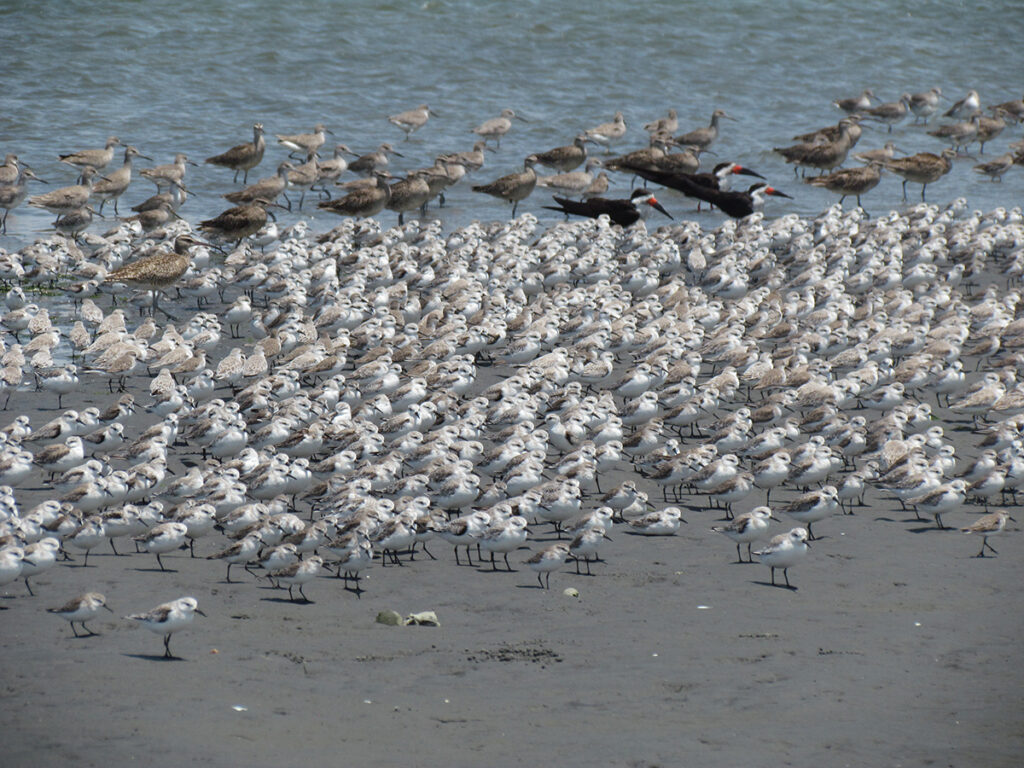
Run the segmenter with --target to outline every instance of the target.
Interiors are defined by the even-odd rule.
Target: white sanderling
[[[207,559],[224,559],[227,563],[226,583],[231,583],[230,572],[232,565],[240,564],[247,568],[252,563],[257,561],[263,543],[258,533],[254,533],[245,536],[220,552],[207,556]]]
[[[761,562],[771,568],[771,584],[775,587],[774,574],[776,568],[782,568],[787,588],[793,589],[788,580],[788,568],[800,561],[806,554],[809,545],[807,541],[809,534],[806,528],[797,527],[784,534],[780,534],[772,538],[766,546],[752,553],[758,555]]]
[[[160,555],[181,548],[185,542],[188,532],[188,528],[184,523],[176,522],[167,522],[155,526],[141,536],[133,537],[135,541],[141,544],[147,552],[155,554],[161,571],[165,571]]]
[[[629,527],[636,533],[649,536],[667,536],[674,535],[678,530],[681,522],[685,522],[682,518],[682,513],[679,507],[671,506],[663,509],[648,513],[642,517],[628,520]]]
[[[313,579],[324,563],[321,557],[313,556],[307,559],[295,562],[279,570],[268,572],[267,576],[279,584],[288,586],[289,598],[294,601],[292,589],[297,586],[302,597],[306,602],[310,602],[303,590],[304,584]]]
[[[769,527],[769,522],[772,518],[772,510],[766,506],[759,506],[748,512],[740,515],[726,525],[712,527],[713,531],[721,533],[727,536],[736,543],[738,563],[753,562],[751,555],[751,543],[764,539]],[[744,561],[741,554],[741,547],[742,543],[747,543],[748,559]]]
[[[76,637],[80,637],[74,625],[76,621],[80,623],[83,629],[87,632],[87,636],[98,634],[86,627],[85,622],[95,617],[101,609],[113,612],[111,608],[107,606],[105,596],[97,592],[89,592],[73,598],[59,608],[48,608],[48,612],[58,615],[68,621]]]
[[[520,547],[526,542],[528,535],[527,522],[524,517],[516,515],[503,520],[492,522],[483,532],[480,536],[479,541],[481,548],[491,553],[491,560],[492,570],[497,570],[495,562],[495,553],[502,553],[507,569],[511,572],[511,567],[508,561],[508,553]]]
[[[30,594],[35,595],[29,583],[29,578],[53,566],[56,562],[56,558],[60,548],[60,541],[53,537],[48,536],[30,544],[24,548],[22,560],[22,567],[20,575],[24,582]]]
[[[809,539],[813,541],[815,537],[811,531],[812,524],[837,512],[840,508],[837,496],[839,491],[833,486],[827,485],[819,490],[811,491],[798,497],[779,509],[796,520],[806,525]]]
[[[194,614],[205,615],[198,607],[198,601],[193,597],[183,597],[176,600],[162,604],[147,612],[132,614],[123,618],[138,622],[148,630],[156,634],[163,635],[163,642],[165,650],[164,658],[176,658],[170,653],[169,643],[173,633],[191,624],[194,618]]]
[[[565,542],[556,542],[535,553],[524,562],[535,571],[541,588],[550,589],[550,573],[559,568],[564,564],[569,553],[570,545]]]
[[[961,529],[963,533],[981,535],[983,539],[983,545],[976,557],[983,558],[986,547],[994,553],[999,554],[987,541],[988,537],[999,535],[1004,531],[1007,520],[1013,520],[1008,511],[1000,510],[983,516],[967,527]]]
[[[907,503],[912,504],[915,508],[915,513],[923,512],[933,516],[938,528],[944,528],[941,518],[942,513],[955,509],[963,505],[967,494],[967,484],[963,478],[957,478],[948,483],[943,484],[923,495],[907,499]]]

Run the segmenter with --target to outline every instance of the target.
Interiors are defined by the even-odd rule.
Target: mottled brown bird
[[[109,273],[104,280],[105,283],[125,283],[144,287],[153,291],[153,305],[154,311],[158,309],[170,318],[175,319],[172,315],[158,305],[158,298],[160,290],[174,283],[188,270],[191,260],[189,249],[195,246],[209,245],[189,234],[183,234],[176,237],[172,251],[161,250],[125,265]]]
[[[268,217],[267,206],[271,204],[269,200],[262,198],[257,198],[253,202],[228,209],[212,219],[202,221],[199,226],[202,231],[209,235],[228,241],[239,243],[245,238],[256,233],[266,224]]]

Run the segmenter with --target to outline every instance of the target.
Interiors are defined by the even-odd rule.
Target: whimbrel
[[[60,161],[80,168],[91,167],[97,170],[102,170],[113,160],[114,152],[114,147],[120,145],[120,138],[111,135],[107,140],[104,149],[92,149],[59,155]]]
[[[841,195],[839,203],[842,204],[846,196],[855,195],[857,199],[857,205],[862,207],[860,195],[874,188],[880,181],[880,164],[874,161],[865,166],[838,170],[826,175],[807,180],[809,184],[827,189],[830,191]]]
[[[132,175],[132,161],[134,157],[150,158],[142,154],[132,145],[125,146],[124,161],[122,167],[108,174],[93,185],[93,196],[100,198],[101,202],[99,211],[101,214],[105,203],[113,198],[115,215],[118,213],[117,202],[119,198],[126,190],[131,183]]]
[[[422,104],[414,108],[388,117],[387,120],[401,129],[405,134],[405,139],[408,140],[413,132],[424,126],[432,115],[436,115],[427,104]]]
[[[318,203],[318,208],[340,215],[367,218],[382,212],[390,199],[391,191],[386,180],[388,176],[386,172],[379,171],[374,174],[375,186],[370,186],[370,180],[361,180],[361,186],[354,189],[342,198]]]
[[[424,210],[431,194],[430,187],[421,173],[415,172],[407,177],[391,185],[389,199],[386,205],[388,209],[398,212],[398,222],[400,226],[404,223],[404,212],[416,210]]]
[[[524,161],[524,171],[503,176],[487,184],[473,186],[472,191],[485,193],[505,200],[513,204],[512,218],[515,218],[518,202],[529,196],[533,191],[537,182],[537,176],[534,169],[537,159],[535,155],[530,155]]]
[[[176,237],[171,251],[161,250],[151,255],[146,256],[110,272],[104,279],[104,283],[124,283],[143,287],[153,291],[153,310],[158,309],[170,318],[176,319],[157,304],[160,291],[178,280],[188,269],[191,263],[190,248],[207,244],[188,233]]]
[[[244,171],[243,184],[247,184],[247,174],[249,170],[255,167],[262,161],[265,150],[264,128],[262,123],[256,123],[253,127],[253,142],[236,145],[224,153],[205,159],[206,163],[212,164],[232,169],[236,172],[233,181],[237,183],[237,175],[239,171]]]
[[[952,162],[957,153],[953,149],[947,148],[940,155],[924,152],[902,158],[895,158],[884,162],[885,167],[903,177],[903,197],[906,201],[906,185],[908,181],[922,184],[922,201],[925,201],[925,190],[928,184],[932,183],[948,173],[952,167]]]
[[[256,233],[266,224],[269,213],[266,207],[272,203],[264,198],[258,198],[250,203],[234,207],[223,212],[213,219],[205,220],[200,223],[199,228],[206,233],[224,240],[239,243],[244,239]]]
[[[524,122],[530,122],[518,115],[511,109],[507,109],[502,110],[499,116],[485,121],[472,130],[472,132],[484,138],[484,140],[495,139],[499,148],[501,139],[512,128],[512,119],[517,119]]]

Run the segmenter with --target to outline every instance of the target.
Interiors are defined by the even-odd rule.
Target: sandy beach
[[[888,493],[869,488],[865,505],[815,523],[810,552],[788,575],[795,589],[772,587],[764,564],[738,564],[733,543],[711,529],[725,518],[703,495],[683,495],[684,524],[675,536],[647,537],[616,524],[587,577],[571,561],[550,576],[551,590],[541,589],[525,558],[556,538],[550,525],[533,525],[527,547],[510,554],[513,572],[456,564],[451,546],[436,538],[412,562],[366,570],[361,597],[327,571],[304,586],[307,604],[236,567],[226,584],[224,562],[204,559],[230,543],[219,531],[196,540],[196,559],[186,550],[163,555],[164,573],[151,553],[114,556],[106,542],[93,550],[84,568],[82,551],[32,579],[33,598],[20,580],[2,587],[0,635],[6,709],[3,765],[296,765],[309,762],[376,766],[411,765],[806,766],[1015,766],[1024,752],[1024,734],[1017,715],[1024,707],[1020,649],[1022,542],[1016,522],[992,542],[999,556],[975,558],[982,539],[959,532],[986,510],[974,501],[945,515],[946,531],[902,508]],[[163,659],[161,638],[121,618],[185,595],[195,596],[206,615],[172,637],[173,660]],[[111,608],[88,623],[96,635],[76,639],[67,623],[45,611],[86,590],[102,592]],[[965,416],[934,404],[933,420],[963,461],[978,454],[981,434]],[[13,391],[4,424],[24,412],[36,428],[57,415],[56,396],[26,387]],[[115,399],[104,376],[84,373],[80,390],[64,398],[64,408],[104,407]],[[623,459],[600,477],[603,491],[631,477],[663,509],[662,490]],[[384,610],[436,613],[441,626],[386,626],[375,619]],[[21,512],[54,495],[39,472],[15,491]],[[518,367],[501,363],[481,368],[465,402]],[[177,444],[169,463],[178,472],[202,459],[192,445]],[[128,379],[127,388],[145,405],[151,378],[143,369]],[[236,344],[251,352],[253,340],[225,336],[210,360],[219,361]],[[142,411],[123,421],[132,436],[160,419]],[[774,506],[796,497],[800,489],[785,487],[772,493]],[[764,502],[757,490],[734,507],[737,514]],[[781,514],[770,533],[783,533],[798,524]],[[733,411],[748,396],[741,390],[717,415]],[[590,493],[582,507],[596,508],[598,494]]]

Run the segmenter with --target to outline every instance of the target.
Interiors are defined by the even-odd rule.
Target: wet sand
[[[405,567],[370,568],[360,598],[327,572],[304,587],[311,603],[301,604],[235,567],[233,584],[224,583],[225,564],[177,552],[162,557],[170,572],[159,572],[153,554],[115,557],[104,543],[82,568],[82,553],[33,579],[34,598],[19,580],[2,588],[0,619],[5,709],[4,766],[219,765],[279,766],[311,762],[344,765],[795,766],[1015,766],[1024,752],[1024,676],[1020,651],[1022,538],[1016,529],[992,540],[999,556],[975,559],[981,540],[958,532],[984,510],[974,504],[944,517],[951,530],[940,530],[871,490],[866,505],[817,523],[810,554],[788,574],[796,590],[769,586],[767,566],[735,563],[735,546],[710,528],[723,518],[701,495],[684,499],[686,525],[673,537],[641,537],[617,525],[590,577],[576,575],[572,563],[551,575],[551,591],[540,589],[523,550],[510,555],[514,573],[456,565],[450,546],[436,539],[429,545],[437,560],[420,555]],[[176,660],[163,660],[160,637],[119,618],[185,595],[195,596],[207,616],[172,638]],[[66,622],[44,611],[86,590],[103,592],[114,611],[89,622],[98,636],[75,639]],[[11,399],[7,421],[26,412],[36,427],[57,414],[55,396],[18,390]],[[441,627],[391,627],[374,622],[379,611],[436,611]],[[941,408],[935,414],[961,455],[976,455],[978,436]],[[65,398],[64,408],[110,403],[104,378],[88,375],[80,393]],[[17,491],[22,511],[50,494],[31,481]],[[200,557],[221,550],[226,539],[216,533],[195,544]],[[138,375],[127,386],[147,403],[149,377]],[[509,373],[497,365],[482,372],[476,390]],[[606,490],[630,475],[624,464],[601,479]],[[554,539],[549,526],[540,526],[529,547]],[[143,414],[127,422],[135,433],[156,418]],[[664,506],[657,486],[639,479],[658,507]],[[735,509],[745,511],[764,500],[760,490]],[[772,523],[776,534],[796,523]]]

